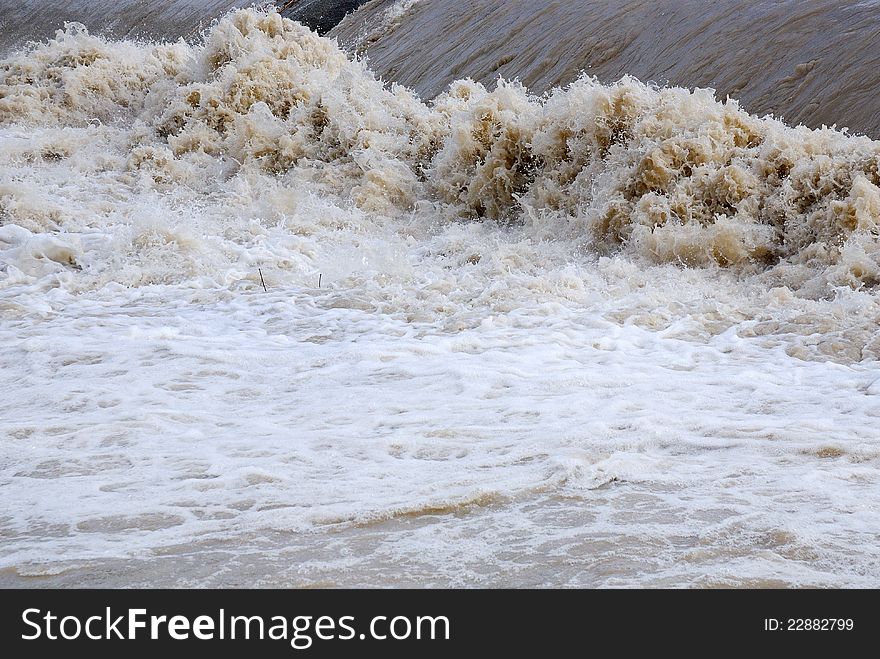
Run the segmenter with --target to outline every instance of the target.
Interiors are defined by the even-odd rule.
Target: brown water
[[[460,79],[432,101],[376,79],[367,62],[349,59],[337,44],[269,11],[239,10],[188,42],[119,40],[73,27],[0,60],[0,561],[0,585],[123,585],[876,586],[880,579],[877,492],[880,487],[880,142],[835,131],[792,127],[688,87],[656,87],[629,76],[607,83],[585,78],[540,97],[514,82],[492,88]],[[508,57],[513,39],[477,43],[471,26],[481,23],[477,3],[456,22],[432,24],[418,63],[431,68],[431,39],[453,49],[446,63]],[[374,43],[414,44],[406,25],[445,2],[364,6]],[[506,76],[578,68],[557,51],[568,28],[527,47],[538,56],[498,66]],[[510,7],[558,11],[583,4],[497,3],[527,30],[543,33]],[[722,39],[704,61],[730,56]],[[413,85],[441,84],[425,69]],[[778,75],[775,64],[755,74],[757,80]],[[169,5],[150,23],[161,32]]]
[[[93,32],[116,38],[136,38],[158,40],[194,37],[214,21],[232,9],[260,4],[269,4],[270,0],[168,0],[159,3],[148,0],[117,0],[111,3],[77,0],[58,2],[50,0],[26,0],[18,2],[0,0],[0,55],[10,48],[20,47],[27,40],[39,41],[50,37],[67,22],[83,23]],[[363,0],[278,0],[276,4],[283,16],[297,20],[324,33]]]
[[[8,49],[20,46],[27,40],[40,40],[50,37],[68,21],[86,24],[91,30],[115,37],[140,37],[154,39],[175,39],[181,37],[193,37],[213,20],[229,10],[254,4],[253,0],[169,0],[160,4],[146,0],[121,0],[111,5],[85,0],[73,0],[66,2],[51,2],[44,0],[26,0],[19,2],[0,0],[0,55]]]
[[[714,88],[722,100],[728,95],[737,98],[750,113],[772,113],[793,124],[846,126],[857,132],[880,136],[877,90],[880,79],[880,3],[831,0],[715,0],[612,0],[432,0],[410,1],[374,0],[352,14],[332,32],[344,45],[368,56],[371,68],[384,77],[411,87],[424,97],[436,95],[455,79],[468,77],[487,84],[499,77],[519,79],[533,91],[542,92],[573,81],[584,71],[607,83],[627,74],[660,84]]]
[[[796,535],[781,528],[765,528],[758,532],[739,523],[736,496],[682,518],[689,504],[670,488],[648,489],[635,484],[615,483],[595,491],[588,503],[577,497],[541,496],[484,506],[474,504],[452,512],[436,511],[350,525],[325,527],[309,533],[269,532],[237,534],[222,540],[195,540],[156,549],[139,556],[59,561],[47,564],[0,569],[0,588],[240,587],[326,588],[403,587],[616,587],[635,584],[645,587],[778,587],[799,585],[799,579],[815,587],[835,584],[831,577],[811,568],[809,563],[835,550],[825,539],[816,546],[806,546]],[[726,569],[748,563],[756,547],[766,553],[767,571],[757,576],[742,568]],[[800,577],[788,572],[788,564],[802,564]],[[646,525],[655,528],[657,534],[643,534]]]

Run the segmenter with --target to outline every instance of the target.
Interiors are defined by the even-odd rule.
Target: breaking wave
[[[117,282],[130,286],[207,278],[216,283],[252,278],[255,262],[313,276],[320,258],[296,241],[325,231],[327,244],[346,231],[356,253],[365,252],[363,237],[378,226],[391,227],[391,241],[427,239],[438,228],[477,222],[519,231],[525,241],[556,244],[572,257],[622,256],[640,263],[723,269],[768,291],[783,287],[801,299],[830,299],[840,287],[871,292],[880,282],[880,143],[829,128],[813,130],[747,114],[734,100],[718,101],[710,90],[659,87],[627,77],[608,85],[587,76],[537,97],[518,82],[500,82],[494,90],[465,78],[428,103],[404,87],[379,81],[362,60],[349,57],[337,44],[267,8],[230,12],[194,43],[141,43],[105,40],[72,23],[49,41],[30,45],[0,63],[0,122],[4,127],[4,176],[0,185],[0,235],[7,280],[19,283],[48,275],[77,290]],[[457,240],[422,252],[450,257],[463,268],[479,263],[489,249]],[[387,270],[412,273],[414,257],[398,255],[412,246],[379,248]],[[512,270],[485,272],[484,287]],[[515,266],[534,273],[542,264],[520,260]],[[37,170],[49,179],[35,185]]]

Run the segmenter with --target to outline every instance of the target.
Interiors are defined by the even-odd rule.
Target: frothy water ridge
[[[586,77],[539,97],[512,81],[489,89],[461,79],[429,103],[399,85],[386,85],[334,43],[268,9],[228,13],[195,42],[108,41],[73,25],[0,61],[0,402],[2,582],[281,585],[876,585],[880,567],[876,540],[880,337],[880,143],[830,129],[812,130],[754,116],[706,91],[650,86],[628,76],[611,85]]]
[[[607,84],[627,74],[660,84],[715,88],[719,98],[736,97],[750,112],[784,117],[789,124],[846,126],[857,132],[880,137],[880,119],[876,91],[880,81],[880,42],[877,38],[880,4],[877,0],[602,0],[531,0],[527,1],[472,0],[371,0],[331,31],[347,47],[370,58],[371,68],[382,76],[411,87],[425,98],[441,93],[454,80],[469,77],[488,85],[498,78],[518,78],[532,90],[541,93],[575,81],[585,70]]]

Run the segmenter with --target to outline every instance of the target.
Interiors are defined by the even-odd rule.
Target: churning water
[[[177,41],[113,40],[71,23],[52,38],[13,49],[0,64],[0,558],[2,583],[21,585],[507,585],[512,586],[877,585],[880,574],[880,170],[880,143],[829,128],[815,130],[752,114],[708,91],[579,77],[538,97],[518,82],[453,81],[431,100],[376,78],[365,61],[270,9],[241,9],[225,15],[200,37]],[[373,41],[389,40],[432,1],[365,4]]]

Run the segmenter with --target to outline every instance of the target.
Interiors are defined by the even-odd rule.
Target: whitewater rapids
[[[110,40],[73,25],[0,61],[0,443],[0,573],[5,584],[674,586],[691,585],[876,586],[879,575],[880,355],[880,143],[829,128],[814,130],[752,115],[706,90],[650,86],[628,76],[608,85],[586,76],[539,97],[515,81],[491,87],[459,79],[429,103],[404,87],[378,81],[365,62],[271,9],[227,13],[198,40],[167,42]]]

